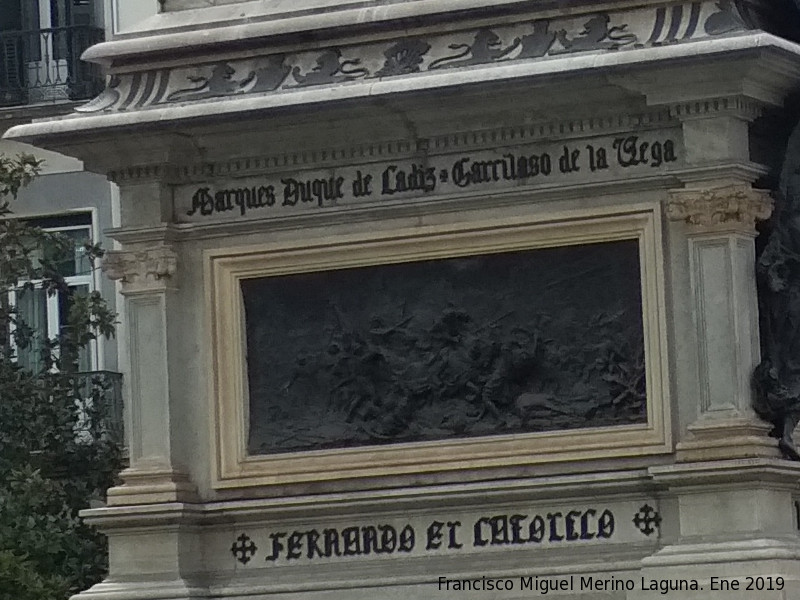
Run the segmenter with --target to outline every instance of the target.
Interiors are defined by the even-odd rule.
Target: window
[[[91,215],[77,215],[72,217],[41,219],[31,222],[51,232],[58,232],[73,241],[73,250],[67,256],[48,256],[48,249],[44,249],[43,256],[56,263],[69,288],[69,292],[61,291],[49,296],[42,286],[42,281],[32,281],[33,288],[12,290],[9,296],[10,304],[18,310],[20,318],[36,332],[32,344],[26,348],[17,348],[17,358],[20,365],[35,372],[42,368],[40,353],[45,340],[58,338],[66,324],[73,295],[77,293],[87,294],[94,290],[94,284],[91,264],[82,245],[93,238],[91,227]],[[82,351],[79,360],[78,371],[91,371],[97,369],[97,348],[94,342]]]

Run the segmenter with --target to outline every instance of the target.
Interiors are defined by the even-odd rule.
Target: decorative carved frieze
[[[432,156],[485,149],[496,149],[499,145],[512,146],[556,140],[569,140],[609,134],[650,131],[679,127],[680,121],[671,116],[669,108],[657,107],[639,112],[569,119],[543,121],[521,125],[476,129],[467,132],[449,133],[410,141],[402,139],[332,146],[298,152],[284,152],[279,154],[243,156],[217,161],[205,160],[187,165],[133,165],[107,174],[116,183],[166,180],[172,183],[203,181],[213,177],[239,177],[306,168],[329,168],[361,162],[375,161],[377,156],[383,159],[416,157],[425,152]]]
[[[742,15],[733,1],[700,0],[650,8],[549,19],[539,19],[426,36],[418,36],[290,53],[282,53],[187,66],[112,74],[102,95],[76,110],[86,113],[135,110],[150,106],[274,92],[350,82],[417,75],[421,73],[519,61],[527,61],[587,52],[608,52],[681,43],[751,29],[757,19],[752,15]]]
[[[726,186],[708,189],[691,189],[672,191],[667,208],[667,213],[670,219],[676,221],[683,221],[689,225],[697,227],[734,227],[753,232],[756,221],[768,219],[772,211],[773,202],[769,191],[753,189],[749,184],[737,183]]]
[[[108,251],[103,259],[102,270],[111,279],[120,281],[124,284],[133,284],[139,286],[158,282],[173,277],[177,270],[177,255],[170,247],[162,245],[146,249],[129,251]]]
[[[761,102],[754,100],[743,95],[733,96],[703,99],[679,103],[670,107],[670,115],[683,121],[695,119],[702,119],[728,115],[748,121],[753,121],[762,116],[766,106]]]

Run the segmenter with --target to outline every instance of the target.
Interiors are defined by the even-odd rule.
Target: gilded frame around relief
[[[423,227],[377,234],[362,234],[205,252],[207,309],[211,324],[212,372],[210,391],[214,409],[214,487],[221,488],[339,480],[425,472],[430,473],[469,469],[664,453],[671,451],[660,207],[652,203],[620,209],[519,218],[458,225]],[[435,259],[616,241],[638,240],[646,374],[647,422],[640,424],[455,439],[259,455],[248,455],[249,404],[244,313],[240,281],[245,279]]]

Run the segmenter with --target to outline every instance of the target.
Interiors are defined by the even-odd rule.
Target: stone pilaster
[[[677,445],[678,461],[685,462],[738,458],[779,456],[775,442],[767,436],[770,428],[755,415],[752,406],[751,375],[760,358],[755,270],[755,222],[769,217],[773,203],[767,191],[753,189],[748,183],[734,183],[672,192],[667,209],[668,216],[675,225],[684,227],[688,246],[692,314],[696,338],[698,389],[697,418],[689,427],[689,437]]]
[[[130,467],[122,473],[124,485],[108,490],[109,505],[145,504],[194,500],[195,489],[180,466],[176,464],[174,442],[178,419],[171,401],[169,363],[170,352],[168,311],[175,303],[175,277],[177,270],[177,255],[170,246],[163,244],[142,249],[107,252],[102,269],[110,278],[121,282],[124,299],[124,320],[127,330],[125,354],[128,379],[128,398],[126,404],[126,425],[129,443]]]

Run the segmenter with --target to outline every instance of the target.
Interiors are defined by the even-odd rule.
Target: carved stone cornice
[[[273,53],[254,56],[248,50],[244,56],[222,50],[210,56],[198,52],[199,64],[170,65],[172,58],[160,63],[146,61],[147,69],[112,71],[106,88],[97,98],[77,109],[83,113],[128,112],[154,106],[182,104],[214,98],[229,98],[285,92],[352,82],[417,77],[427,72],[468,69],[475,66],[541,60],[589,52],[610,52],[684,44],[755,29],[756,24],[739,12],[736,4],[714,0],[695,0],[691,2],[674,2],[670,5],[648,6],[624,10],[545,17],[536,14],[522,15],[513,23],[502,22],[437,33],[404,30],[401,34],[390,32],[386,39],[375,41],[371,38],[348,44],[295,49],[268,43]],[[105,62],[96,49],[86,53],[87,60]],[[100,51],[114,48],[115,42],[100,45]],[[199,45],[208,46],[207,37],[196,40]],[[250,42],[264,38],[254,32]],[[143,35],[140,44],[154,43]],[[239,44],[249,41],[238,35],[236,40]],[[231,56],[226,61],[215,57],[222,54]]]
[[[211,178],[256,176],[268,173],[282,173],[304,169],[323,169],[352,165],[355,161],[364,163],[379,160],[405,159],[428,155],[435,156],[449,153],[496,149],[500,145],[509,147],[560,140],[584,139],[594,136],[672,129],[679,131],[680,121],[671,117],[668,109],[660,107],[629,113],[615,113],[585,118],[549,119],[513,126],[503,126],[423,137],[415,140],[399,139],[327,146],[301,151],[289,150],[272,154],[256,154],[213,160],[205,156],[200,160],[188,164],[164,165],[141,164],[110,171],[107,176],[118,185],[156,181],[178,185],[186,183],[207,181]]]
[[[110,279],[122,281],[124,287],[131,288],[163,287],[164,283],[175,275],[177,268],[177,255],[169,246],[159,245],[147,249],[124,251],[110,251],[106,253],[102,265],[102,270]]]
[[[684,121],[706,119],[724,116],[730,116],[751,122],[762,116],[766,108],[766,103],[743,95],[733,96],[716,97],[677,103],[669,107],[671,117]]]
[[[748,184],[737,183],[715,188],[674,190],[670,192],[670,198],[667,207],[667,214],[670,220],[681,221],[694,228],[705,229],[733,229],[748,233],[754,233],[755,222],[769,218],[773,208],[773,202],[769,191],[754,189]]]
[[[108,178],[113,182],[119,185],[129,181],[141,182],[146,181],[162,181],[172,176],[177,168],[163,165],[133,165],[123,169],[113,170],[107,173]]]

